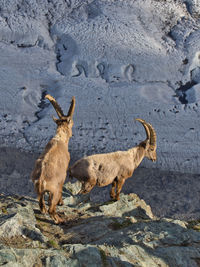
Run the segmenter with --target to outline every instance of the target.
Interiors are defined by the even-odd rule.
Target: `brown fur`
[[[68,166],[70,159],[70,155],[68,151],[68,144],[69,140],[72,135],[72,130],[73,122],[72,117],[73,113],[68,116],[63,116],[58,119],[53,118],[57,124],[57,128],[56,135],[49,141],[40,157],[36,160],[34,169],[31,175],[31,178],[34,183],[35,190],[38,196],[40,209],[43,214],[47,212],[44,200],[44,196],[45,192],[49,192],[49,213],[56,223],[60,223],[64,221],[60,217],[56,212],[56,204],[63,204],[62,195],[62,188],[65,181]],[[75,98],[73,104],[75,106]]]
[[[82,182],[82,188],[79,193],[85,194],[90,192],[92,188],[96,185],[100,187],[105,186],[112,184],[112,188],[110,192],[110,196],[114,199],[119,200],[119,195],[123,185],[126,179],[132,176],[134,171],[140,164],[144,157],[146,157],[154,161],[156,160],[156,144],[153,149],[150,143],[150,134],[148,129],[145,129],[148,135],[146,140],[142,142],[137,146],[130,149],[126,151],[120,151],[102,154],[97,154],[82,158],[76,162],[73,166],[69,168],[69,175],[76,178]]]

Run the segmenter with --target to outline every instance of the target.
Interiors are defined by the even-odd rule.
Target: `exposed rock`
[[[121,201],[118,201],[114,202],[108,206],[107,205],[103,205],[99,208],[104,214],[104,215],[121,217],[122,216],[126,216],[144,219],[153,219],[154,217],[151,210],[150,206],[149,206],[135,194],[131,194],[127,195],[122,195],[121,197]]]
[[[3,201],[3,203],[6,203],[1,207],[0,220],[0,236],[3,238],[7,239],[18,236],[27,237],[31,238],[33,240],[38,240],[43,243],[46,239],[42,234],[38,228],[36,228],[36,218],[35,218],[33,209],[30,203],[26,203],[18,200],[14,198],[7,198],[1,197],[1,206]]]
[[[62,217],[65,217],[65,223],[60,225],[55,225],[49,216],[40,214],[37,201],[31,198],[22,198],[1,196],[0,200],[1,214],[1,222],[0,229],[1,233],[0,242],[0,265],[11,266],[56,266],[95,266],[134,266],[138,267],[147,266],[168,267],[197,266],[200,258],[200,232],[189,229],[195,225],[183,221],[164,218],[160,219],[156,218],[152,213],[150,206],[134,194],[125,195],[121,193],[119,201],[100,204],[86,201],[85,196],[80,196],[66,195],[65,191],[64,202],[73,204],[66,206],[58,207]]]
[[[1,250],[0,251],[0,265],[8,266],[9,267],[13,266],[18,267],[23,267],[21,266],[28,267],[32,266],[36,267],[49,266],[55,267],[60,266],[73,266],[73,263],[67,256],[63,251],[34,249],[10,249],[6,248]]]

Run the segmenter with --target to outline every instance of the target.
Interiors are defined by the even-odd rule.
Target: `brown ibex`
[[[55,223],[60,223],[64,221],[56,212],[56,205],[58,204],[63,205],[62,195],[62,191],[63,185],[65,181],[68,166],[70,159],[70,155],[68,151],[68,144],[69,140],[72,135],[73,118],[72,120],[75,107],[75,97],[72,98],[71,104],[67,115],[64,114],[61,108],[54,98],[48,94],[44,97],[49,100],[53,106],[59,118],[52,117],[57,125],[56,135],[50,140],[46,146],[44,151],[36,161],[34,169],[31,175],[31,178],[34,183],[35,190],[38,196],[39,203],[40,209],[43,214],[47,212],[45,205],[44,198],[45,191],[49,193],[49,209],[48,211],[51,217],[54,219]]]
[[[156,134],[154,129],[152,125],[141,119],[135,119],[142,123],[146,132],[147,138],[138,145],[126,151],[118,151],[109,153],[101,154],[97,154],[85,157],[75,162],[73,166],[69,168],[69,177],[74,177],[78,179],[82,184],[82,188],[79,193],[81,194],[85,194],[90,192],[92,188],[96,185],[100,187],[106,186],[112,183],[112,187],[110,193],[111,198],[119,201],[119,195],[123,185],[126,179],[132,176],[134,171],[139,165],[145,156],[152,161],[156,161]]]

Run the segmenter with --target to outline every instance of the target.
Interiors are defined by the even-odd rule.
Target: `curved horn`
[[[150,130],[147,124],[143,119],[137,118],[136,120],[140,122],[141,124],[142,122],[143,127],[144,127],[146,132],[147,138],[148,139],[150,140],[151,136],[150,134]]]
[[[156,148],[156,140],[157,138],[155,130],[151,124],[150,123],[146,123],[149,129],[150,133],[150,144],[155,150]]]
[[[71,116],[72,118],[75,108],[75,98],[73,95],[71,102],[71,103],[67,116]]]
[[[50,101],[54,108],[57,113],[58,117],[61,119],[64,114],[61,108],[57,102],[51,95],[48,94],[44,97]]]

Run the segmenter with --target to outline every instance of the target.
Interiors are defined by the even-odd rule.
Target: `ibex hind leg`
[[[43,214],[47,213],[47,210],[45,205],[44,196],[45,192],[43,192],[39,195],[38,199],[39,197],[39,205],[41,213]]]
[[[80,194],[85,194],[89,193],[96,184],[96,180],[95,179],[91,179],[86,182],[84,182],[82,183],[82,187],[81,190],[77,193]]]
[[[52,194],[53,193],[49,192],[48,205],[50,206],[52,199]]]
[[[58,224],[64,222],[64,221],[56,212],[56,205],[57,205],[59,201],[61,196],[60,192],[56,192],[53,194],[51,194],[51,201],[49,209],[49,211],[48,211],[50,215],[57,225]]]

